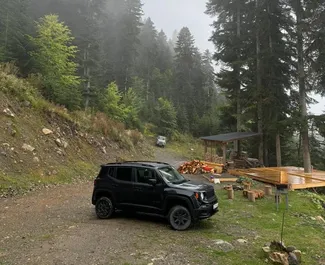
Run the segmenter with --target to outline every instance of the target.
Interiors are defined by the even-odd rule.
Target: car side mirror
[[[155,186],[157,184],[157,180],[155,179],[149,179],[148,182],[149,184]]]

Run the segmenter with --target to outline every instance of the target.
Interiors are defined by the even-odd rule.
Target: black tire
[[[95,208],[97,217],[100,219],[107,219],[111,218],[115,211],[114,205],[112,200],[110,198],[106,197],[101,197],[101,198],[97,200]]]
[[[192,222],[192,218],[190,213],[188,209],[187,208],[183,206],[177,205],[178,206],[174,206],[169,212],[169,214],[168,216],[169,222],[173,229],[179,231],[183,231],[187,229],[191,226]]]

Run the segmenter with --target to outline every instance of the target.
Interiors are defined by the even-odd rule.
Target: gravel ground
[[[206,238],[193,237],[191,231],[179,232],[171,230],[166,221],[156,218],[140,216],[127,216],[120,214],[110,220],[98,220],[95,215],[94,208],[90,201],[93,187],[93,182],[83,183],[52,187],[48,189],[39,190],[25,196],[4,199],[0,199],[0,264],[38,264],[42,265],[61,264],[174,264],[215,264],[205,257],[200,251],[196,252],[198,239],[204,245]],[[156,149],[156,159],[162,161],[170,163],[176,167],[183,162],[183,159],[161,149]],[[202,229],[210,223],[206,220],[203,226],[198,225],[195,230]],[[203,180],[202,177],[194,176],[188,178]]]

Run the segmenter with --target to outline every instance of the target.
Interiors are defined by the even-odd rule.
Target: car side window
[[[116,168],[112,167],[103,166],[100,171],[99,176],[98,174],[98,178],[103,179],[109,177],[107,176],[114,177],[114,169]]]
[[[116,179],[119,180],[123,181],[132,182],[132,168],[130,167],[117,167],[116,174]]]
[[[159,182],[159,178],[157,178],[156,172],[154,170],[145,168],[136,168],[136,173],[137,181],[138,183],[142,183],[149,184],[149,179],[156,179],[158,183]]]

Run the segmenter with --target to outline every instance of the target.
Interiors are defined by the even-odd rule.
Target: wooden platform
[[[321,171],[315,170],[310,174],[304,173],[304,168],[292,167],[266,167],[264,168],[240,169],[236,169],[228,170],[229,174],[236,176],[245,176],[255,180],[275,185],[285,184],[290,186],[289,187],[294,190],[297,189],[301,189],[317,187],[325,187],[325,171]]]

